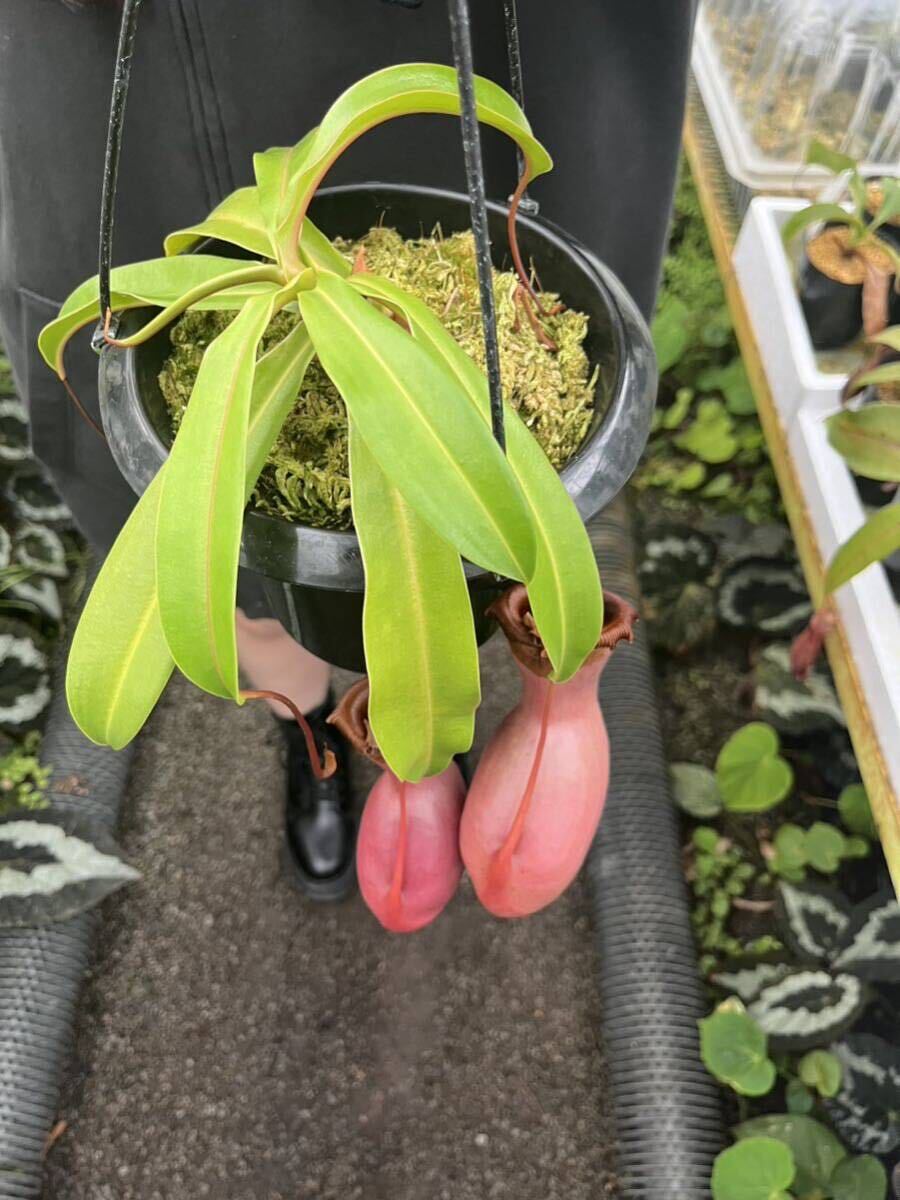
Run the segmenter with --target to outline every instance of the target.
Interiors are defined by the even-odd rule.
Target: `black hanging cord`
[[[95,336],[95,347],[103,344],[104,323],[111,312],[111,297],[110,276],[115,203],[124,118],[137,26],[138,13],[142,0],[124,0],[119,34],[106,146],[102,186],[98,270],[101,325]]]
[[[505,451],[505,436],[499,353],[493,285],[490,240],[488,226],[484,175],[474,87],[473,58],[468,0],[448,0],[454,60],[458,76],[461,105],[462,138],[474,241],[490,397],[492,432],[499,446]]]
[[[510,83],[512,93],[520,108],[524,111],[525,100],[519,36],[519,27],[516,0],[503,0],[504,15]],[[526,189],[521,195],[519,208],[524,212],[534,215],[538,212],[538,202],[529,197]],[[526,174],[526,161],[521,148],[517,147],[518,174],[520,179]]]

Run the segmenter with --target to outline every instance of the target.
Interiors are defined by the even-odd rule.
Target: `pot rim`
[[[650,333],[635,304],[615,274],[577,240],[544,218],[518,215],[517,226],[547,244],[587,278],[604,303],[615,352],[615,373],[609,388],[609,402],[603,416],[559,474],[585,522],[615,498],[635,468],[647,438],[655,402],[657,374]],[[304,526],[248,508],[245,518],[240,565],[282,583],[336,590],[364,590],[364,570],[355,532]],[[99,385],[101,416],[113,458],[134,492],[142,493],[165,460],[169,452],[142,403],[137,367],[139,347],[123,348],[106,345],[100,352]],[[468,196],[453,191],[406,184],[383,184],[375,181],[320,189],[315,199],[367,192],[388,202],[391,196],[424,198],[468,207]],[[468,581],[494,580],[484,569],[468,562],[464,565]],[[123,332],[140,326],[142,309],[122,313]],[[508,205],[488,201],[489,214],[505,221]]]

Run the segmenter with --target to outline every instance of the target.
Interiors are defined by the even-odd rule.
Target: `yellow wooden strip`
[[[715,151],[710,149],[705,116],[697,96],[691,96],[685,125],[684,144],[742,355],[755,397],[760,419],[810,594],[816,606],[823,598],[825,565],[798,477],[788,450],[786,433],[770,392],[755,338],[732,265],[732,252],[737,226]],[[895,888],[900,895],[900,798],[892,785],[855,661],[852,656],[844,625],[839,616],[837,627],[826,642],[829,660],[863,780],[866,786]]]

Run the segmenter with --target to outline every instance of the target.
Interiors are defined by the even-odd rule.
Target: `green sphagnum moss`
[[[546,319],[543,325],[558,347],[558,353],[542,346],[514,298],[517,279],[512,272],[493,272],[504,397],[516,407],[555,467],[562,467],[583,440],[592,418],[597,380],[584,347],[588,318],[570,309]],[[346,414],[342,400],[316,359],[310,367],[294,409],[283,428],[260,477],[252,502],[258,510],[296,522],[326,528],[345,529],[351,526]],[[393,228],[375,227],[358,242],[334,242],[351,262],[363,246],[367,270],[388,278],[426,302],[465,351],[483,367],[484,349],[471,233],[443,237],[439,228],[429,237],[405,242]],[[173,350],[158,379],[176,429],[188,401],[206,345],[233,319],[229,313],[187,312],[172,329]],[[272,322],[263,341],[263,351],[285,336],[297,318],[283,311]],[[558,297],[545,293],[546,308],[552,308]]]

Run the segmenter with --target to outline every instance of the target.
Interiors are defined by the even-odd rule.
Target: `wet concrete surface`
[[[48,1155],[45,1200],[405,1200],[598,1200],[615,1195],[612,1119],[601,1049],[591,930],[581,882],[550,909],[525,921],[499,922],[480,909],[467,882],[434,927],[408,937],[385,934],[357,897],[338,906],[313,905],[295,893],[280,868],[281,736],[262,705],[231,706],[178,683],[169,690],[139,744],[120,837],[125,854],[142,872],[142,881],[105,905],[94,965],[84,991],[74,1061],[68,1074],[60,1116],[68,1126]],[[477,746],[514,702],[519,684],[500,638],[483,650],[484,691]],[[368,785],[366,765],[356,762],[354,782],[362,795]]]

